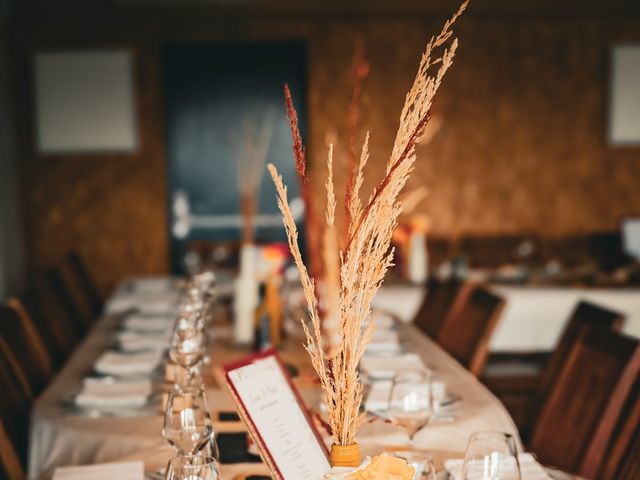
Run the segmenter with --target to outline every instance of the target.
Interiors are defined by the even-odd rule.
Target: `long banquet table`
[[[49,478],[56,466],[87,464],[136,459],[144,460],[147,471],[156,469],[166,463],[172,452],[161,435],[162,421],[159,405],[135,416],[88,416],[75,411],[71,406],[73,396],[101,353],[113,345],[113,332],[122,319],[112,315],[101,318],[45,392],[36,402],[32,415],[29,462],[29,479]],[[473,432],[490,430],[508,432],[519,438],[516,427],[502,404],[474,377],[436,344],[411,325],[400,324],[400,338],[407,349],[420,355],[428,366],[433,369],[436,379],[445,383],[448,392],[461,397],[452,411],[452,416],[441,421],[435,420],[415,436],[416,447],[447,453],[451,456],[461,456],[469,437]],[[299,367],[301,374],[295,381],[309,407],[314,410],[318,406],[320,393],[302,345],[302,337],[295,335],[289,337],[282,352],[283,359]],[[406,443],[407,436],[396,427],[380,421],[373,421],[360,428],[359,440],[365,452],[375,453],[386,447]],[[231,344],[228,327],[217,326],[211,357],[214,370],[222,364],[249,352],[236,349]],[[207,389],[208,406],[213,410],[233,410],[232,401],[225,388],[214,381]],[[261,467],[242,465],[223,465],[222,472],[223,478],[231,480],[236,473],[246,471],[259,473]]]

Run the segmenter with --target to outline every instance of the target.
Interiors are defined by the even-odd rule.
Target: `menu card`
[[[321,480],[330,469],[327,452],[320,435],[314,426],[298,393],[275,350],[270,349],[262,353],[225,366],[225,378],[245,423],[265,462],[277,480]]]

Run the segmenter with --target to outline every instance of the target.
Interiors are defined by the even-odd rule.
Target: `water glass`
[[[168,397],[163,428],[163,436],[176,450],[179,455],[194,455],[205,447],[210,442],[213,432],[213,425],[202,388],[188,387],[186,388],[174,388]]]
[[[434,464],[430,455],[423,451],[417,450],[410,451],[400,451],[394,452],[394,456],[401,458],[406,460],[407,464],[415,468],[415,473],[412,480],[436,480],[436,470]]]
[[[509,434],[500,432],[480,432],[471,436],[466,450],[462,475],[462,480],[521,480],[520,466],[518,461],[516,444],[513,436]]]
[[[431,373],[426,370],[399,372],[394,378],[390,399],[388,415],[396,424],[404,428],[408,433],[412,446],[415,434],[427,425],[433,414],[434,408],[431,381]]]
[[[220,480],[218,464],[215,458],[196,455],[188,455],[174,458],[169,461],[166,471],[165,480]]]

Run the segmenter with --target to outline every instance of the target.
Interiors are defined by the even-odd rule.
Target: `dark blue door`
[[[178,44],[166,46],[163,60],[166,98],[167,146],[169,184],[168,200],[170,221],[172,271],[180,271],[186,247],[193,240],[238,239],[241,231],[227,222],[240,214],[238,177],[243,174],[243,163],[238,161],[248,129],[258,136],[268,130],[269,139],[266,162],[276,164],[289,188],[290,199],[298,195],[298,184],[291,152],[291,139],[284,106],[283,85],[288,82],[298,111],[304,135],[304,102],[306,62],[306,46],[300,42],[286,43]],[[266,170],[260,183],[257,209],[259,213],[277,213],[275,191]],[[285,239],[282,228],[266,227],[257,229],[256,238],[260,240]],[[185,204],[193,221],[183,223]]]

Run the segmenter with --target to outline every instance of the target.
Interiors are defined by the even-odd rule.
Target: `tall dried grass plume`
[[[338,307],[340,344],[332,356],[325,353],[314,280],[310,275],[303,261],[298,242],[298,231],[288,204],[286,188],[274,165],[267,166],[276,186],[278,202],[293,258],[299,271],[310,318],[301,320],[306,338],[305,346],[322,386],[334,443],[338,445],[350,445],[356,442],[356,434],[364,415],[360,411],[363,387],[358,374],[358,365],[374,333],[374,325],[371,319],[371,303],[393,261],[393,250],[390,246],[392,235],[403,207],[398,197],[406,183],[416,158],[415,145],[424,133],[433,99],[447,70],[451,67],[458,44],[457,38],[452,39],[452,26],[467,6],[467,0],[445,24],[441,32],[430,39],[421,58],[416,78],[407,95],[400,117],[399,127],[391,154],[388,160],[385,176],[374,189],[366,204],[361,203],[360,194],[365,169],[369,156],[369,133],[365,138],[353,180],[350,184],[345,207],[349,213],[347,246],[340,252]],[[329,147],[326,222],[333,225],[336,206],[333,177],[333,148]],[[298,162],[298,152],[305,152],[294,133],[294,151]],[[288,95],[287,105],[293,108]]]

